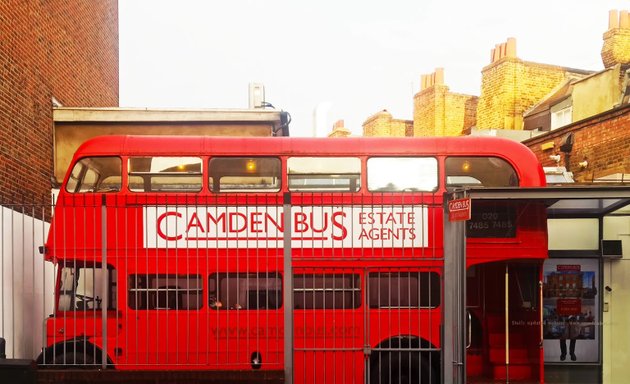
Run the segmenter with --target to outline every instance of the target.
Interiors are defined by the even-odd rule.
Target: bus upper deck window
[[[92,157],[88,158],[83,158],[75,164],[66,185],[66,191],[73,193],[100,192],[115,192],[120,190],[121,184],[122,163],[120,157]]]
[[[281,163],[279,158],[271,157],[216,157],[209,160],[209,182],[210,190],[214,192],[276,192],[280,190],[281,170]]]
[[[354,192],[359,191],[361,182],[361,162],[359,158],[349,157],[292,157],[287,160],[289,188],[292,191],[331,191]]]
[[[519,186],[519,179],[515,170],[508,162],[500,158],[494,157],[450,157],[445,160],[446,182],[447,187],[459,187],[463,186],[474,187],[512,187]]]
[[[368,189],[373,192],[432,192],[436,190],[438,185],[438,164],[436,159],[431,157],[388,157],[378,158],[369,158],[367,162],[367,173]]]
[[[128,169],[129,177],[128,185],[131,192],[199,192],[202,187],[202,159],[195,157],[133,157],[129,159]]]

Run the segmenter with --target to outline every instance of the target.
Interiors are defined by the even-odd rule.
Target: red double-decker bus
[[[520,143],[494,138],[346,138],[342,139],[177,137],[155,136],[108,136],[91,139],[78,148],[58,196],[45,249],[45,259],[56,264],[55,311],[46,321],[46,346],[38,360],[41,365],[104,366],[120,370],[286,370],[284,354],[292,353],[291,371],[295,382],[441,382],[444,289],[450,286],[444,279],[444,205],[446,193],[458,188],[537,187],[545,185],[543,170],[533,154]],[[467,371],[470,378],[542,380],[540,274],[547,247],[545,207],[534,203],[496,201],[474,204],[467,226],[467,294],[468,322]]]

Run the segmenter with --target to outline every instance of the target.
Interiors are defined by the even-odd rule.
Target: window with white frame
[[[567,107],[551,113],[551,130],[570,124],[572,121],[572,106]]]

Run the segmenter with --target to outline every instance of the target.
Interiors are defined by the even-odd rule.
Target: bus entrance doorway
[[[542,262],[533,261],[497,262],[473,265],[467,269],[466,279],[467,283],[467,336],[466,362],[468,383],[498,382],[539,382],[541,378],[542,348],[541,315],[541,292],[539,283],[542,266]]]

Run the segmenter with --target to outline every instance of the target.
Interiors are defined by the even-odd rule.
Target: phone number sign
[[[514,207],[488,206],[475,206],[471,213],[471,219],[467,221],[466,234],[468,238],[512,238],[516,237],[516,213]]]

